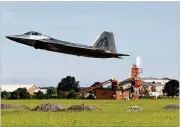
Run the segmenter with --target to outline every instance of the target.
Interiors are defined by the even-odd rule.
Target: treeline
[[[26,88],[19,88],[11,93],[9,93],[5,91],[1,92],[1,98],[5,99],[94,99],[94,95],[92,93],[87,97],[85,98],[85,96],[77,96],[77,94],[76,93],[80,91],[79,81],[76,81],[75,78],[76,77],[68,76],[67,77],[62,79],[58,84],[57,87],[52,87],[54,86],[48,87],[47,86],[47,91],[45,95],[42,91],[37,91],[39,92],[32,94],[34,95],[30,95]],[[170,81],[166,83],[163,89],[163,94],[164,92],[165,97],[178,97],[179,95],[179,81],[177,80],[170,80]],[[95,82],[94,85],[98,83],[100,82]]]
[[[76,77],[68,76],[67,77],[62,79],[58,84],[57,87],[52,87],[54,86],[48,87],[47,86],[47,91],[45,95],[42,91],[35,92],[32,96],[29,92],[28,93],[26,88],[19,88],[11,93],[9,93],[5,91],[1,92],[1,98],[6,99],[86,99],[84,96],[78,97],[76,93],[79,91],[80,91],[79,81],[76,81],[75,78]],[[93,95],[89,94],[91,95],[87,97],[87,99],[89,99],[93,98]]]

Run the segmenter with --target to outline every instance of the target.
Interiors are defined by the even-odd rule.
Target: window
[[[50,40],[55,40],[52,38],[50,38]]]
[[[33,31],[32,35],[38,35],[38,33],[34,32]]]
[[[25,35],[43,35],[37,32],[31,31],[24,34]]]
[[[40,33],[36,32],[32,32],[32,35],[42,35]]]
[[[30,34],[32,33],[28,32],[23,35],[32,35]]]

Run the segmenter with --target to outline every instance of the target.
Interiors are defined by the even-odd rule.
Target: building
[[[132,81],[131,78],[130,78],[123,80],[119,82],[119,86],[122,87],[123,91],[122,93],[122,97],[123,99],[128,98],[130,98],[131,91],[130,87],[131,88]]]
[[[163,95],[163,89],[166,83],[170,81],[172,79],[166,78],[161,78],[163,79],[155,78],[142,78],[143,84],[144,85],[148,87],[150,88],[148,89],[154,88],[155,90],[155,92],[160,93],[158,94]]]
[[[33,92],[36,93],[39,91],[43,92],[43,94],[47,94],[47,89],[45,88],[39,88]]]
[[[122,98],[122,91],[118,90],[116,90],[108,88],[107,89],[105,88],[99,88],[94,90],[95,92],[94,93],[96,97],[96,99],[105,99],[103,100],[108,99],[111,100],[109,99],[117,100],[121,100]]]
[[[142,82],[142,85],[149,90],[153,89],[154,87],[155,91],[155,92],[160,93],[158,94],[163,95],[163,92],[162,91],[165,85],[169,80],[170,82],[170,79],[168,78],[164,78],[160,79],[158,78],[154,78],[150,77],[152,78],[141,78]],[[123,80],[119,82],[119,84],[123,89],[124,90],[128,91],[128,90],[131,86],[131,78],[125,80]]]
[[[119,84],[124,90],[131,87],[131,82],[132,82],[131,78],[129,78],[124,80],[123,80],[119,82]]]
[[[143,81],[147,83],[157,83],[163,85],[164,85],[169,81],[171,80],[168,78],[164,78],[158,79],[160,78],[155,78],[149,77],[151,78],[141,78],[142,80]]]
[[[27,89],[27,93],[28,91],[32,96],[33,94],[33,93],[39,89],[39,88],[32,84],[26,84],[28,85],[20,84],[2,84],[0,85],[0,89],[1,91],[5,91],[9,93],[10,93],[18,89],[19,88],[26,88]]]

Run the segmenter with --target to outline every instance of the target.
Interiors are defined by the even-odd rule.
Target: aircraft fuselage
[[[73,55],[88,57],[97,58],[121,58],[120,55],[120,54],[115,53],[103,50],[104,49],[94,48],[94,47],[81,44],[78,44],[64,41],[56,39],[43,35],[39,33],[36,33],[40,35],[25,35],[27,34],[21,35],[7,36],[7,38],[13,41],[30,46],[36,48],[34,49],[39,49],[56,52]]]

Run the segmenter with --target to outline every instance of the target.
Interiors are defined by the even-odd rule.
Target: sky
[[[123,80],[131,77],[131,70],[132,64],[136,63],[136,57],[141,56],[143,63],[143,73],[139,76],[144,77],[152,77],[161,78],[165,77],[177,79],[179,80],[179,30],[179,2],[1,2],[0,9],[0,39],[1,77],[1,82],[4,84],[18,84],[16,83],[34,84],[38,86],[57,86],[61,79],[69,75],[74,77],[80,82],[80,86],[89,86],[97,81],[102,82],[112,78],[119,80]],[[4,36],[22,34],[30,31],[36,31],[49,36],[62,40],[88,45],[93,45],[100,34],[104,31],[108,31],[113,32],[117,50],[118,53],[130,54],[123,59],[99,59],[75,56],[36,49],[9,40]]]

